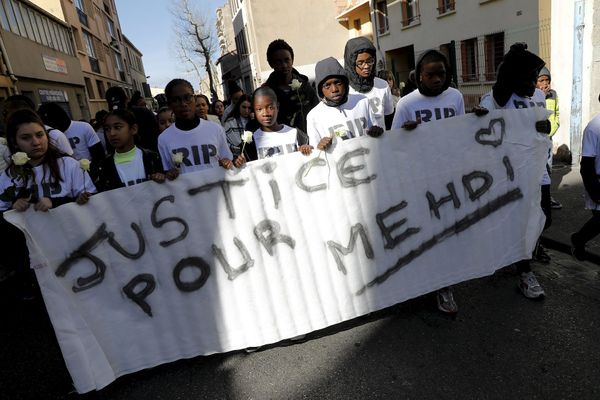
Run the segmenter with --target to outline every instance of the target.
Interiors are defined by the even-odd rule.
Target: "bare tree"
[[[218,44],[215,38],[214,30],[210,27],[206,19],[199,12],[191,6],[189,0],[179,0],[171,11],[175,19],[175,33],[178,39],[179,54],[181,59],[186,62],[190,63],[198,73],[198,68],[193,58],[197,58],[202,65],[208,76],[211,95],[214,99],[218,96],[216,90],[214,72],[211,66],[212,62],[212,58],[218,48]]]

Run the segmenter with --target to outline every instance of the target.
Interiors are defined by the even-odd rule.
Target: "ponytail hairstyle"
[[[115,116],[119,118],[128,124],[130,128],[134,125],[138,125],[134,114],[130,111],[126,109],[115,109],[111,111],[105,116],[104,120],[110,116]]]
[[[51,175],[51,182],[63,181],[58,164],[57,160],[65,155],[58,150],[51,141],[45,128],[44,123],[37,113],[30,109],[21,109],[10,114],[6,126],[6,136],[8,148],[12,154],[21,151],[17,146],[16,141],[17,131],[22,124],[33,123],[40,125],[45,132],[48,143],[48,148],[42,159],[41,165],[47,166]],[[14,172],[14,165],[12,161],[9,167],[12,176]],[[44,168],[44,175],[46,172],[46,168]]]

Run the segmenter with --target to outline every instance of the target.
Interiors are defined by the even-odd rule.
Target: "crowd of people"
[[[96,113],[94,127],[86,122],[72,121],[61,105],[49,103],[37,108],[27,96],[12,95],[4,103],[5,140],[0,143],[0,167],[4,171],[0,177],[0,211],[33,209],[42,212],[68,202],[87,203],[95,193],[137,184],[149,180],[159,183],[176,179],[179,175],[214,168],[240,168],[248,162],[298,151],[307,156],[315,149],[328,150],[336,140],[346,140],[365,135],[379,137],[387,129],[413,130],[420,124],[465,114],[463,95],[452,82],[449,62],[442,52],[433,49],[422,53],[406,83],[397,88],[392,72],[376,69],[376,49],[368,39],[360,37],[348,40],[344,53],[344,67],[332,56],[316,63],[314,89],[307,77],[294,69],[294,52],[290,45],[281,39],[274,40],[267,49],[267,60],[273,71],[264,84],[251,94],[247,94],[235,83],[230,83],[228,104],[218,99],[211,101],[204,95],[195,93],[192,84],[182,79],[174,79],[166,85],[163,104],[155,114],[149,110],[138,96],[130,100],[124,90],[115,86],[106,91],[109,110]],[[556,93],[550,89],[550,73],[544,66],[544,61],[528,50],[526,44],[516,43],[510,47],[497,71],[497,79],[491,91],[483,96],[479,105],[470,111],[479,116],[487,114],[488,110],[537,107],[551,110],[550,120],[530,121],[536,131],[551,136],[558,130],[559,113]],[[572,239],[576,257],[583,260],[585,243],[600,232],[600,157],[600,116],[591,121],[585,131],[581,169],[592,218]],[[1,217],[0,221],[2,280],[12,274],[25,299],[33,295],[35,279],[30,268],[24,235]],[[530,267],[530,258],[515,263],[519,274],[518,286],[527,298],[538,299],[546,294]],[[553,204],[550,193],[551,151],[541,183],[541,207],[546,217],[546,229],[551,223],[551,208],[561,205]],[[438,310],[454,315],[459,310],[451,288],[447,286],[436,293]],[[532,256],[543,263],[550,260],[539,244]]]

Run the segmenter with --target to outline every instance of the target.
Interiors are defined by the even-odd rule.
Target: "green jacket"
[[[548,117],[551,124],[551,130],[549,136],[551,137],[555,134],[558,129],[560,125],[559,120],[559,108],[558,99],[556,91],[551,89],[546,96],[546,108],[553,113]]]

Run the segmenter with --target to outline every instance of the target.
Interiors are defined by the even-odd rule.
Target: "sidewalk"
[[[585,210],[584,199],[584,189],[583,184],[579,170],[579,164],[567,165],[560,163],[555,163],[553,167],[551,191],[553,197],[563,205],[563,208],[559,210],[552,210],[552,226],[544,232],[542,236],[542,240],[545,246],[563,252],[570,253],[570,235],[581,227],[591,216],[590,210]],[[600,265],[600,236],[588,243],[586,248],[588,255],[587,260]]]

